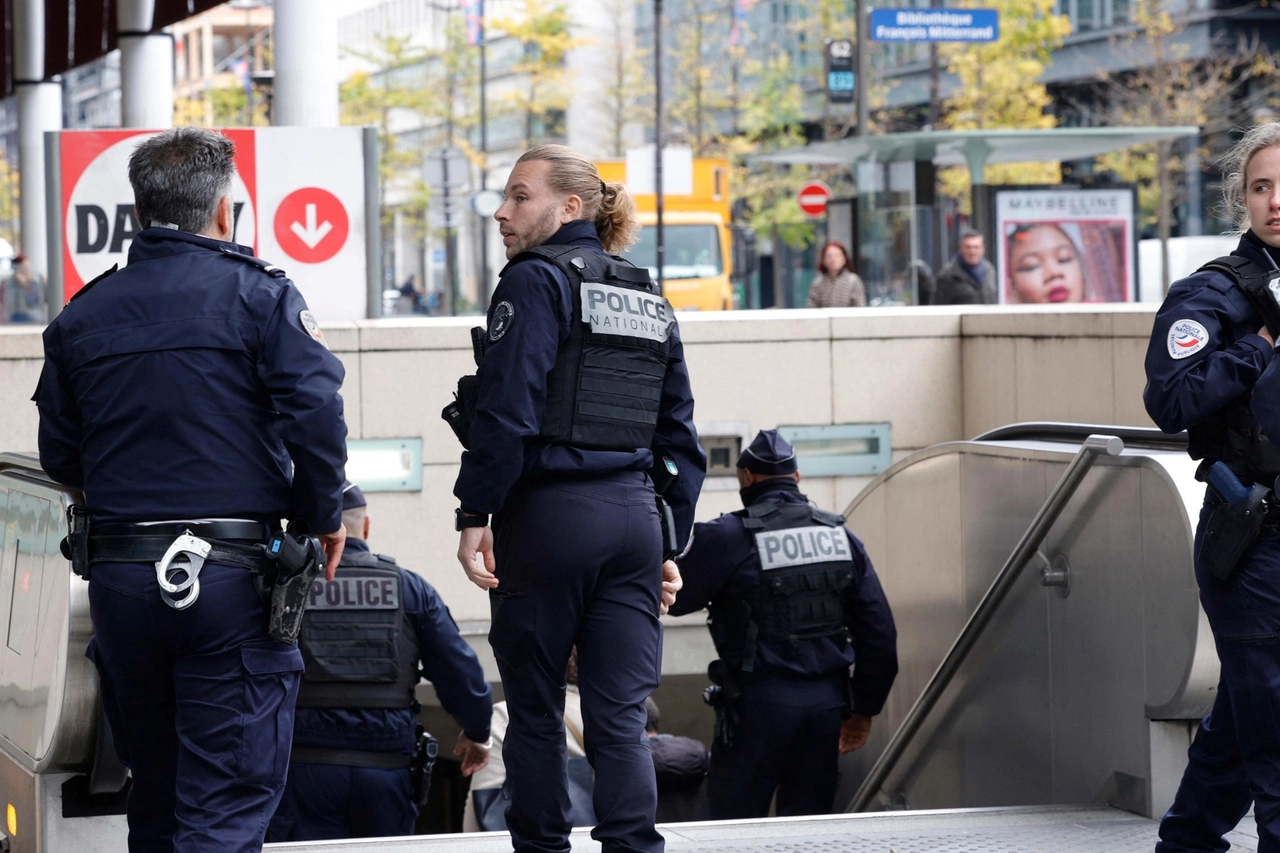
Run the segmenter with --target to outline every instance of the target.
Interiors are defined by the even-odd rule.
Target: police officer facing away
[[[1189,762],[1174,803],[1161,822],[1158,853],[1227,850],[1223,835],[1233,829],[1254,803],[1261,851],[1280,851],[1280,730],[1274,710],[1280,702],[1280,512],[1272,489],[1280,470],[1280,450],[1268,436],[1280,437],[1280,364],[1273,347],[1280,329],[1280,312],[1275,295],[1280,277],[1280,122],[1253,126],[1226,157],[1224,191],[1226,203],[1244,233],[1235,251],[1173,285],[1158,313],[1145,363],[1147,378],[1144,399],[1150,417],[1167,433],[1187,429],[1191,458],[1202,459],[1200,478],[1210,480],[1195,539],[1195,570],[1201,602],[1210,623],[1222,669],[1212,711],[1202,721],[1189,751]],[[1213,462],[1225,465],[1210,474]]]
[[[81,290],[44,332],[45,365],[34,397],[40,412],[39,441],[41,464],[55,481],[83,491],[90,515],[89,595],[94,634],[88,653],[97,665],[105,708],[121,759],[133,770],[128,812],[130,851],[257,851],[283,789],[303,659],[296,646],[268,638],[268,612],[251,573],[261,569],[261,544],[284,518],[305,522],[324,541],[330,577],[342,553],[341,496],[345,458],[341,363],[329,351],[300,293],[286,277],[233,241],[233,144],[216,132],[183,127],[143,140],[129,159],[138,220],[146,227],[133,239],[126,268],[101,276]],[[184,556],[190,586],[182,596],[160,589],[156,563],[184,531],[211,546],[206,563]]]
[[[492,695],[478,659],[464,639],[436,590],[418,575],[398,566],[394,559],[370,552],[367,542],[371,523],[361,489],[349,483],[343,492],[343,523],[349,536],[334,581],[314,581],[299,641],[306,666],[299,695],[291,765],[285,795],[270,828],[273,842],[412,835],[418,810],[410,767],[415,747],[416,716],[415,685],[423,676],[433,684],[444,709],[463,727],[455,754],[463,756],[462,774],[469,776],[487,764]]]
[[[679,473],[666,491],[679,546],[690,528],[706,465],[693,426],[693,400],[673,311],[653,289],[646,272],[610,255],[634,241],[638,226],[633,202],[622,184],[604,185],[591,161],[565,146],[546,145],[522,154],[505,186],[505,201],[496,214],[509,260],[494,294],[483,341],[474,420],[462,434],[467,445],[457,483],[460,562],[473,582],[491,593],[491,638],[511,716],[504,746],[511,800],[506,819],[516,851],[567,851],[571,821],[563,726],[566,667],[572,646],[578,646],[586,753],[595,771],[593,835],[606,851],[660,851],[664,841],[654,827],[656,793],[653,763],[644,736],[644,700],[659,683],[664,539],[649,472],[666,458]]]
[[[708,782],[708,796],[712,819],[766,817],[776,791],[778,816],[817,814],[830,811],[837,786],[838,756],[864,746],[874,717],[880,712],[897,673],[896,630],[887,600],[861,542],[844,528],[844,517],[812,507],[797,486],[800,478],[794,448],[774,430],[761,431],[736,462],[744,509],[695,526],[689,550],[677,559],[685,584],[671,612],[674,616],[709,608],[708,624],[719,658],[710,668],[714,686],[707,698],[718,709]]]

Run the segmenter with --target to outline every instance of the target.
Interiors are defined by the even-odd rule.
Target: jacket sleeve
[[[866,716],[876,716],[882,709],[898,672],[896,644],[896,628],[890,607],[873,566],[860,541],[853,534],[848,534],[854,556],[857,584],[851,590],[847,600],[846,625],[849,630],[855,655],[854,673],[852,677],[853,713]]]
[[[45,332],[45,361],[33,398],[37,405],[39,416],[38,441],[40,462],[43,469],[55,482],[77,489],[83,489],[84,478],[81,462],[82,420],[80,409],[58,367],[50,347],[54,326]]]
[[[867,307],[868,301],[865,286],[863,280],[856,274],[852,274],[851,302],[849,307]]]
[[[818,287],[823,280],[821,275],[816,275],[811,283],[806,300],[806,308],[815,308],[819,307],[818,296]]]
[[[737,568],[736,549],[730,548],[725,516],[715,521],[695,525],[685,552],[676,558],[684,584],[669,611],[671,615],[678,616],[696,612],[705,608],[720,594],[727,580]]]
[[[424,677],[432,683],[445,711],[459,723],[467,737],[479,744],[489,739],[493,705],[491,688],[485,680],[483,669],[475,653],[460,633],[449,610],[435,590],[417,575],[402,569],[406,584],[412,584],[423,601],[422,611],[414,621],[419,640],[419,651]]]
[[[1252,315],[1252,308],[1238,288],[1223,284],[1215,274],[1199,274],[1174,285],[1157,314],[1145,361],[1147,381],[1143,397],[1147,412],[1161,429],[1169,433],[1181,431],[1210,417],[1234,399],[1250,391],[1272,359],[1273,349],[1262,336],[1251,333],[1233,341],[1234,328]]]
[[[292,516],[307,522],[314,533],[328,534],[341,527],[342,495],[346,457],[346,428],[343,415],[343,402],[339,392],[346,372],[340,360],[304,326],[304,319],[314,324],[302,295],[292,283],[286,283],[263,326],[257,371],[277,414],[277,429],[294,464]]]
[[[940,271],[936,281],[935,300],[937,304],[977,304],[982,301],[978,291],[978,284],[953,263],[949,263]]]
[[[706,456],[698,442],[694,421],[694,402],[678,327],[673,329],[671,357],[664,383],[655,435],[651,446],[657,463],[664,456],[670,456],[678,467],[679,474],[664,496],[672,509],[677,529],[677,546],[683,550],[693,526],[695,507],[706,474]]]
[[[471,450],[464,451],[454,491],[464,511],[489,514],[496,512],[524,470],[525,442],[538,436],[546,402],[547,378],[554,366],[562,337],[568,336],[568,282],[546,262],[528,260],[511,271],[490,300],[492,307],[506,303],[512,307],[507,327],[495,341],[490,334],[479,375],[477,410],[469,434]]]

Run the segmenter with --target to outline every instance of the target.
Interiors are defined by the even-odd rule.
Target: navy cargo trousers
[[[1243,557],[1233,575],[1224,582],[1196,568],[1201,602],[1212,630],[1221,667],[1219,684],[1212,711],[1202,720],[1189,751],[1189,762],[1174,803],[1161,822],[1156,853],[1203,853],[1229,850],[1222,836],[1236,827],[1253,803],[1259,831],[1259,853],[1280,853],[1280,533],[1265,528],[1260,539]],[[1210,508],[1203,508],[1195,545],[1197,554]]]
[[[654,827],[657,798],[654,765],[646,734],[644,700],[658,685],[661,662],[661,532],[652,486],[643,472],[621,472],[593,479],[518,484],[494,519],[496,573],[500,586],[490,591],[492,620],[490,636],[511,716],[503,750],[511,801],[506,817],[516,851],[568,852],[572,815],[568,791],[563,714],[567,663],[576,644],[586,755],[595,772],[594,807],[598,823],[592,833],[606,851],[661,852],[665,843]]]
[[[201,596],[190,608],[179,612],[161,601],[154,565],[95,563],[88,592],[95,635],[87,652],[99,671],[103,702],[121,760],[132,770],[133,782],[127,808],[130,853],[237,853],[260,850],[267,826],[281,798],[290,756],[294,710],[303,663],[299,649],[267,638],[267,614],[249,573],[242,568],[209,563],[200,572]]]

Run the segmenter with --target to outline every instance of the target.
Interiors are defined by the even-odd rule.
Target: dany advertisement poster
[[[1136,290],[1135,235],[1135,193],[1132,187],[1085,188],[1065,187],[1004,187],[994,188],[995,249],[999,300],[1002,304],[1038,304],[1072,302],[1133,302]]]

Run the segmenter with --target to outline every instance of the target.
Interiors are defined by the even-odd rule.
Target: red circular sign
[[[278,206],[274,220],[274,233],[277,241],[286,254],[297,261],[313,264],[327,261],[339,252],[346,242],[349,229],[348,217],[342,202],[330,192],[316,187],[306,187],[288,194]]]
[[[813,217],[825,215],[828,200],[832,197],[832,191],[823,181],[809,181],[799,189],[797,196],[799,206],[806,215]]]

